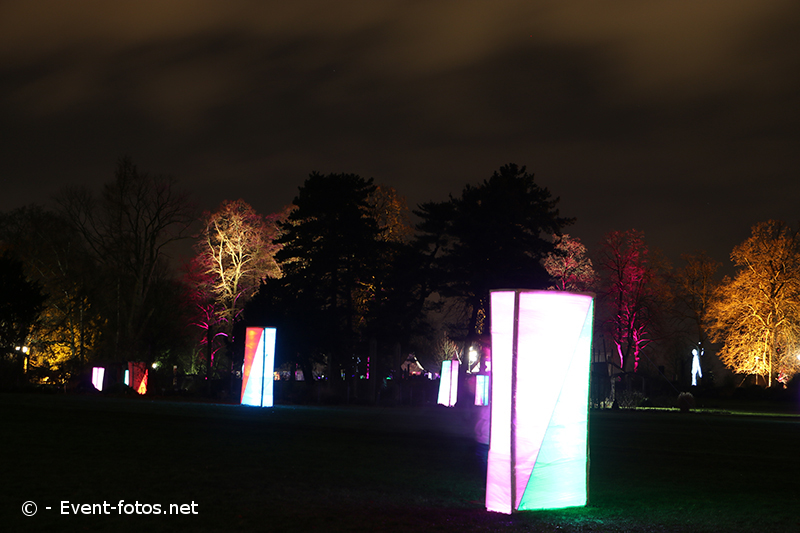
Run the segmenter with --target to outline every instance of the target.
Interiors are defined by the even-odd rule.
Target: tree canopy
[[[275,241],[283,248],[275,254],[284,275],[277,284],[285,288],[277,290],[286,296],[290,293],[292,300],[284,311],[305,315],[306,320],[294,326],[306,330],[303,334],[305,349],[316,352],[307,354],[309,358],[324,352],[328,356],[330,369],[333,379],[337,379],[341,371],[352,372],[352,351],[363,310],[359,310],[358,295],[368,289],[378,268],[378,255],[381,232],[368,199],[376,191],[372,179],[366,179],[354,174],[321,174],[314,171],[305,181],[293,203],[294,207],[285,222],[280,225],[282,235]],[[311,347],[309,339],[317,340]]]
[[[113,332],[107,336],[114,339],[108,348],[110,356],[118,357],[137,352],[153,353],[153,347],[141,344],[147,336],[146,329],[152,325],[153,308],[150,304],[157,286],[163,282],[168,283],[168,266],[166,262],[166,248],[172,242],[187,237],[188,228],[195,219],[194,210],[186,194],[180,191],[174,178],[140,171],[129,157],[119,159],[113,182],[106,183],[99,198],[87,188],[75,187],[65,189],[57,198],[62,214],[82,237],[94,260],[103,267],[103,274],[106,278],[106,315]]]
[[[643,232],[633,229],[624,232],[613,231],[606,234],[599,249],[596,263],[600,277],[598,295],[600,300],[602,329],[614,345],[616,355],[614,364],[625,372],[638,372],[640,355],[653,339],[665,287],[657,265],[653,260],[652,255],[644,240]]]
[[[797,356],[800,351],[800,235],[782,221],[771,220],[753,225],[751,236],[732,250],[731,259],[738,270],[734,276],[725,278],[715,293],[707,313],[708,329],[712,341],[724,343],[719,355],[723,363],[737,373],[759,375],[770,386],[776,377],[785,382],[800,369],[800,363]]]
[[[46,297],[43,293],[39,284],[28,279],[25,275],[22,262],[15,258],[7,252],[3,252],[0,256],[0,349],[6,354],[15,354],[16,348],[26,344],[31,333],[43,309],[43,305]]]
[[[560,198],[554,197],[547,188],[539,186],[523,165],[509,164],[503,166],[488,179],[476,186],[466,185],[459,198],[451,196],[448,201],[422,204],[416,213],[422,220],[417,227],[421,241],[435,260],[433,276],[438,291],[446,296],[457,298],[464,304],[469,317],[466,329],[466,337],[471,338],[481,334],[490,289],[519,288],[543,289],[551,285],[551,278],[541,261],[556,249],[550,235],[560,235],[563,228],[572,223],[575,219],[561,217],[557,206]]]

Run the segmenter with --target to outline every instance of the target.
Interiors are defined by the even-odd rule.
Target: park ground
[[[746,404],[734,409],[680,413],[676,410],[594,410],[590,412],[589,504],[582,508],[504,515],[485,511],[485,469],[472,439],[472,409],[428,406],[412,408],[278,406],[266,409],[230,405],[88,395],[0,394],[2,449],[0,517],[5,531],[228,531],[321,532],[357,531],[494,532],[797,532],[800,519],[800,417],[790,409],[775,414],[763,405],[748,411]],[[120,500],[151,512],[158,503],[163,514],[75,514],[71,506],[62,514],[63,503],[117,506]],[[25,501],[36,502],[38,513],[27,518],[21,511]],[[186,514],[165,514],[171,503],[179,506]]]

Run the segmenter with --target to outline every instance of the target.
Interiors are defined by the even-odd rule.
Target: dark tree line
[[[170,244],[184,237],[195,216],[187,196],[180,192],[174,179],[140,171],[129,158],[121,158],[113,179],[106,184],[99,195],[83,186],[64,189],[55,199],[56,209],[48,210],[38,206],[29,206],[4,214],[0,220],[0,241],[9,253],[23,264],[26,278],[40,284],[46,297],[36,321],[37,329],[26,338],[31,350],[34,377],[57,382],[78,374],[88,361],[122,362],[129,360],[151,362],[176,355],[185,347],[184,287],[175,277],[167,253]]]
[[[380,343],[391,359],[377,362],[384,371],[398,368],[401,362],[390,357],[400,350],[386,347],[402,345],[404,354],[415,350],[434,330],[426,319],[435,302],[458,300],[463,317],[460,324],[462,345],[476,342],[487,331],[485,321],[489,290],[506,287],[545,288],[553,282],[540,261],[555,249],[552,237],[573,220],[559,216],[557,199],[534,181],[533,175],[511,163],[477,186],[466,186],[461,195],[442,202],[423,203],[415,213],[420,219],[414,231],[400,232],[412,238],[387,238],[389,228],[379,222],[386,219],[378,203],[371,202],[376,190],[373,180],[350,174],[311,174],[294,200],[294,209],[281,227],[282,234],[276,241],[282,248],[275,256],[284,276],[266,281],[248,310],[248,320],[271,323],[280,327],[280,349],[290,363],[303,368],[305,375],[311,375],[311,365],[327,361],[328,379],[337,380],[362,373],[370,341]],[[373,373],[377,361],[371,361]]]
[[[412,213],[397,192],[354,174],[310,174],[287,210],[268,216],[259,215],[241,200],[223,202],[218,211],[198,217],[174,179],[141,171],[125,157],[99,195],[85,188],[70,188],[60,193],[55,211],[31,206],[1,216],[0,240],[45,296],[36,319],[36,334],[27,334],[43,360],[67,373],[91,361],[160,361],[180,365],[182,372],[226,380],[241,364],[241,333],[248,324],[278,326],[278,361],[309,376],[324,363],[326,377],[333,383],[365,374],[368,359],[372,375],[398,373],[404,354],[432,352],[444,329],[458,353],[486,341],[489,329],[488,296],[492,288],[571,289],[572,281],[553,278],[592,268],[583,245],[562,233],[574,220],[559,214],[559,199],[523,168],[510,163],[446,200],[421,204]],[[600,343],[610,346],[608,357],[626,372],[637,372],[640,356],[650,357],[656,345],[671,336],[669,317],[694,330],[692,343],[706,342],[697,305],[708,305],[707,284],[702,295],[691,292],[698,269],[670,272],[651,258],[640,232],[611,232],[593,254],[599,277],[583,272],[581,288],[597,292]],[[179,277],[167,253],[173,243],[190,235],[190,224],[200,221],[195,237],[197,256],[185,276]],[[218,334],[224,332],[225,342],[211,347]],[[214,353],[224,363],[211,370]]]

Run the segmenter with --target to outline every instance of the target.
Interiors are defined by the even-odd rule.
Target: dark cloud
[[[591,247],[607,230],[637,227],[672,256],[705,248],[722,260],[755,222],[772,217],[795,222],[800,141],[800,6],[792,0],[735,0],[677,3],[671,0],[598,2],[588,0],[396,2],[131,1],[45,0],[39,2],[7,1],[0,5],[0,119],[10,138],[0,146],[0,173],[3,177],[2,211],[42,199],[67,184],[97,185],[111,178],[116,157],[130,153],[142,168],[174,175],[193,188],[202,207],[212,209],[223,199],[242,197],[264,212],[289,203],[310,170],[356,172],[394,186],[414,204],[459,193],[464,184],[478,182],[509,161],[524,164],[562,200],[562,214],[579,217],[572,231]]]

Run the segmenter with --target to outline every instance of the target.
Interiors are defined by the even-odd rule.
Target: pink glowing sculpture
[[[95,388],[99,391],[103,391],[103,386],[105,369],[102,367],[93,367],[92,376],[92,383]]]
[[[486,509],[509,514],[516,510],[552,509],[585,505],[587,500],[588,430],[588,401],[593,313],[593,295],[558,291],[503,290],[491,292],[492,376],[491,401],[491,434],[487,476]]]
[[[456,404],[458,391],[458,376],[459,362],[447,360],[442,362],[442,366],[438,399],[438,404],[444,405],[448,407],[452,407]]]
[[[254,406],[273,407],[274,364],[276,333],[276,328],[264,328],[246,327],[241,404]]]

